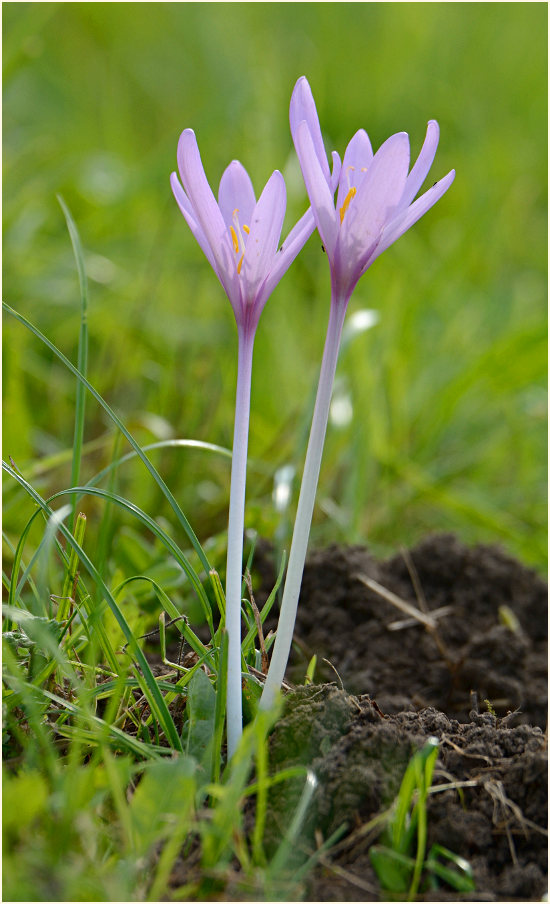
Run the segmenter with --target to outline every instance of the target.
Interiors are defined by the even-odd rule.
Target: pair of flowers
[[[241,652],[241,592],[246,468],[253,343],[259,318],[268,297],[317,226],[330,264],[331,300],[329,323],[277,631],[272,658],[260,705],[269,708],[282,681],[289,655],[319,473],[333,382],[346,307],[357,283],[373,261],[435,204],[454,180],[454,169],[415,200],[432,164],[440,135],[436,121],[428,122],[426,138],[413,168],[409,171],[409,138],[403,131],[389,137],[374,155],[367,133],[361,129],[350,140],[342,160],[334,150],[331,171],[311,90],[305,76],[297,81],[290,103],[290,126],[311,206],[278,247],[286,208],[286,191],[282,173],[274,171],[257,202],[250,178],[239,161],[233,161],[222,174],[217,202],[205,176],[194,132],[187,128],[180,137],[177,157],[182,186],[174,172],[170,182],[180,210],[219,279],[232,305],[238,329],[239,352],[228,537],[226,592],[226,624],[228,635],[227,729],[229,757],[233,754],[242,731]]]

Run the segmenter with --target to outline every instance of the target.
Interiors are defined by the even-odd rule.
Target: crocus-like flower
[[[388,138],[374,155],[367,133],[362,129],[357,131],[349,143],[344,156],[335,205],[331,183],[327,175],[328,166],[315,106],[308,82],[303,76],[295,86],[290,107],[291,130],[317,226],[327,253],[331,272],[333,302],[347,303],[356,283],[376,258],[405,232],[436,203],[452,183],[455,174],[453,169],[414,202],[416,196],[424,181],[433,162],[439,139],[439,126],[433,119],[428,124],[426,137],[418,158],[409,174],[410,149],[408,135],[402,131]]]
[[[171,186],[179,207],[191,230],[218,277],[231,303],[240,332],[254,333],[262,310],[269,296],[299,252],[315,227],[313,214],[310,208],[293,228],[280,248],[279,243],[286,207],[286,193],[284,179],[279,171],[273,172],[257,202],[250,178],[241,163],[235,160],[230,163],[221,178],[217,203],[206,178],[193,129],[186,129],[179,138],[177,158],[182,187],[175,172],[171,176]]]
[[[341,167],[336,202],[314,100],[307,80],[302,76],[295,86],[290,105],[290,126],[316,223],[329,261],[331,278],[331,307],[316,401],[301,487],[276,638],[270,667],[261,700],[261,707],[270,706],[283,678],[290,650],[315,498],[342,329],[348,301],[358,281],[375,259],[432,207],[452,183],[455,174],[453,169],[415,201],[415,197],[425,180],[434,158],[439,138],[439,128],[435,121],[429,121],[426,137],[418,159],[409,173],[409,140],[406,132],[392,135],[374,155],[367,133],[360,129],[348,144]]]
[[[255,332],[261,312],[270,294],[303,246],[315,227],[314,218],[310,208],[300,219],[279,249],[279,243],[286,205],[286,191],[283,177],[279,171],[273,172],[257,202],[250,178],[238,160],[230,163],[221,178],[217,203],[206,178],[194,132],[187,128],[179,138],[177,158],[183,189],[175,172],[171,176],[171,186],[183,216],[219,279],[232,305],[238,329],[238,367],[229,513],[226,587],[226,625],[228,636],[227,722],[228,756],[232,757],[242,732],[241,643],[241,595],[245,492],[252,361]],[[331,184],[335,186],[339,173],[338,168]]]

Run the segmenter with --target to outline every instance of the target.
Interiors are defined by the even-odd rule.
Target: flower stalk
[[[226,626],[228,637],[228,669],[226,714],[228,750],[234,752],[242,732],[241,637],[241,596],[245,500],[251,383],[254,333],[239,330],[238,351],[238,365],[230,496],[228,527],[226,583]]]
[[[283,680],[290,652],[307,549],[330,407],[331,398],[346,308],[346,304],[333,303],[331,306],[315,404],[305,462],[281,606],[276,637],[269,669],[259,707],[266,710],[272,707]]]

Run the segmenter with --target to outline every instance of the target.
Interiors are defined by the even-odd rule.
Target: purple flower
[[[311,208],[300,219],[279,249],[279,243],[286,207],[285,181],[279,171],[273,172],[257,202],[250,178],[238,160],[231,162],[221,177],[217,203],[206,178],[194,132],[187,128],[180,136],[177,157],[183,189],[175,172],[171,174],[171,185],[180,210],[220,281],[232,305],[238,328],[238,363],[227,546],[226,601],[225,625],[228,637],[227,692],[227,728],[228,756],[232,758],[242,733],[241,634],[241,584],[248,438],[252,361],[255,334],[261,312],[269,296],[315,228],[315,223]],[[337,174],[332,184],[335,189]]]
[[[280,249],[279,243],[286,207],[286,190],[282,174],[276,170],[271,176],[257,202],[250,178],[240,162],[232,161],[222,175],[217,202],[205,176],[194,132],[187,128],[179,138],[177,158],[182,187],[175,172],[171,174],[171,186],[180,210],[220,281],[231,303],[239,329],[254,333],[262,310],[269,296],[316,227],[310,208],[293,228]]]
[[[329,259],[332,289],[331,306],[315,406],[306,456],[274,648],[260,703],[261,708],[270,708],[283,679],[290,651],[316,493],[333,384],[347,304],[359,279],[376,258],[408,229],[442,196],[454,179],[454,169],[418,199],[414,200],[426,177],[434,158],[439,136],[438,124],[434,121],[429,122],[425,141],[415,165],[409,174],[409,141],[406,133],[398,133],[390,137],[374,155],[366,131],[360,129],[348,144],[341,167],[334,165],[334,172],[339,172],[337,199],[334,204],[335,181],[330,174],[314,100],[307,80],[302,76],[295,85],[290,106],[290,126],[316,223]],[[339,164],[338,156],[333,153],[333,160]]]
[[[434,159],[439,137],[439,126],[433,119],[428,124],[426,137],[418,159],[409,173],[410,152],[408,135],[403,132],[390,136],[374,155],[367,133],[361,129],[353,136],[346,149],[340,173],[336,205],[316,109],[307,78],[301,77],[295,86],[290,105],[291,130],[314,215],[330,264],[333,300],[346,305],[359,279],[377,257],[404,233],[437,202],[453,181],[455,173],[453,169],[415,201]]]

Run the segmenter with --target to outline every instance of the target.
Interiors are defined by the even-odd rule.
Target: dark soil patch
[[[537,574],[492,546],[465,547],[453,535],[438,535],[427,539],[408,553],[377,562],[364,547],[332,547],[312,553],[305,568],[295,632],[295,648],[288,673],[289,679],[301,683],[312,654],[330,661],[350,694],[370,694],[386,714],[432,706],[452,717],[466,722],[472,707],[470,692],[477,691],[480,708],[488,698],[498,716],[520,709],[515,720],[546,727],[547,709],[547,587]],[[419,609],[418,587],[429,611],[445,610],[436,620],[437,635],[406,615],[359,580],[365,576]],[[328,664],[320,662],[315,679],[334,681],[335,674]],[[399,622],[406,622],[402,628],[394,629]]]
[[[547,653],[547,590],[540,577],[497,549],[485,546],[467,548],[452,536],[435,536],[409,552],[379,563],[362,547],[333,547],[312,554],[305,569],[295,637],[297,641],[287,678],[300,684],[312,654],[320,658],[316,679],[334,681],[334,669],[320,661],[324,656],[338,672],[345,691],[335,685],[302,687],[288,696],[286,714],[272,735],[272,766],[278,768],[298,762],[310,764],[319,781],[301,847],[310,851],[342,823],[347,823],[347,834],[316,868],[304,889],[306,899],[321,901],[374,901],[384,899],[367,853],[374,839],[361,829],[394,799],[409,759],[433,735],[441,742],[434,784],[469,784],[430,795],[428,813],[429,844],[437,843],[468,859],[474,870],[476,892],[460,894],[444,887],[424,893],[424,900],[517,901],[539,900],[546,889],[547,858],[546,683]],[[271,828],[274,844],[287,823],[300,790],[281,784],[273,795]],[[409,604],[436,614],[434,631],[405,614],[360,578],[368,578]],[[268,588],[273,574],[266,553],[256,561]]]

